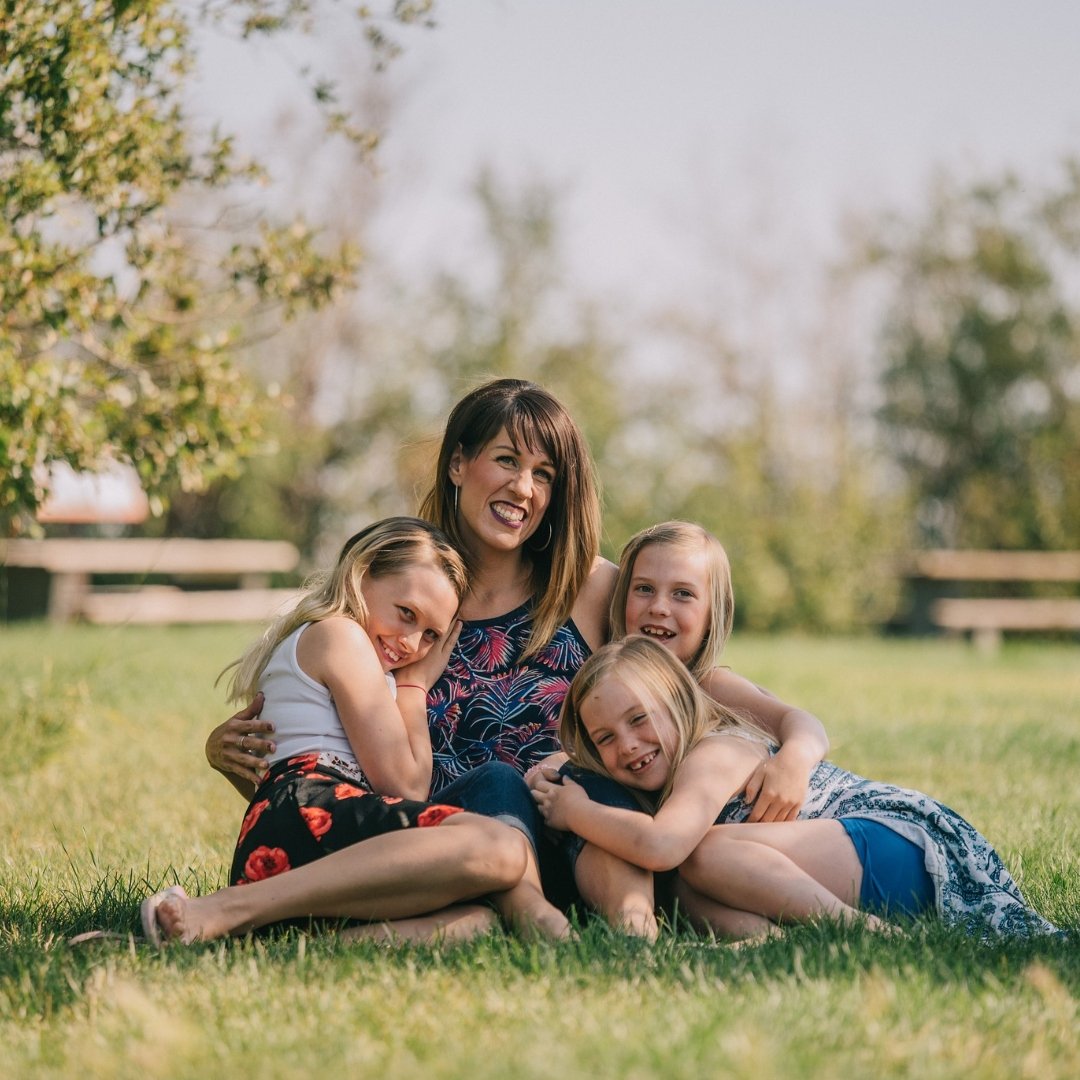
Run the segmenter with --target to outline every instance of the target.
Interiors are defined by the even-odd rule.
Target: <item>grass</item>
[[[1080,949],[1075,941],[976,943],[931,923],[892,941],[827,925],[799,928],[777,941],[733,951],[670,934],[650,949],[590,923],[578,942],[557,947],[527,945],[499,936],[465,947],[392,951],[295,934],[154,954],[133,939],[76,950],[65,945],[70,934],[98,927],[134,933],[139,899],[167,881],[203,890],[221,885],[243,807],[237,795],[204,764],[201,746],[207,729],[227,714],[212,679],[252,633],[245,627],[142,629],[26,626],[0,629],[6,677],[0,682],[0,745],[8,773],[0,790],[0,1036],[6,1076],[201,1077],[226,1073],[286,1076],[323,1070],[432,1077],[702,1077],[1069,1077],[1080,1075]],[[1035,905],[1058,924],[1080,927],[1080,666],[1075,646],[1015,642],[990,657],[953,642],[741,638],[729,650],[732,667],[822,716],[833,738],[833,759],[859,772],[928,790],[968,817],[992,839]]]

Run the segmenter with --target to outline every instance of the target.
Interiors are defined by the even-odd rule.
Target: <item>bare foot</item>
[[[348,927],[339,932],[344,940],[371,940],[390,946],[410,942],[450,942],[465,941],[489,932],[500,924],[492,909],[479,905],[458,905],[430,915]]]
[[[148,942],[158,949],[173,941],[187,945],[201,938],[200,928],[194,923],[192,907],[199,902],[189,897],[181,886],[172,886],[144,900],[141,906],[140,915],[144,934]]]
[[[651,942],[656,942],[659,932],[657,920],[655,914],[652,910],[635,907],[629,907],[612,915],[609,920],[613,927],[629,935],[639,937]]]
[[[571,935],[571,927],[564,914],[548,902],[541,891],[529,882],[523,882],[513,888],[492,897],[502,917],[515,932],[526,939],[543,938],[554,940],[568,939]]]

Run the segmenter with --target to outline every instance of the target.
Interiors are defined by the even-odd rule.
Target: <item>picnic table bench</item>
[[[269,587],[270,574],[294,572],[300,557],[295,545],[279,541],[249,540],[52,538],[0,540],[0,566],[21,568],[43,579],[45,597],[44,612],[50,620],[60,622],[81,618],[97,623],[261,621],[268,619],[297,595],[295,589]],[[140,581],[133,585],[92,585],[91,576],[110,576],[142,579],[163,577],[210,588],[184,589],[177,584]],[[9,593],[18,588],[18,579],[9,577]],[[8,610],[19,607],[9,595]]]
[[[1050,583],[1075,586],[1080,582],[1080,551],[1054,551],[938,550],[919,551],[912,556],[906,573],[912,585],[913,603],[910,622],[913,630],[933,629],[970,633],[975,643],[985,648],[997,648],[1004,631],[1080,631],[1080,596],[1074,595],[1034,596],[1007,595],[1019,585]],[[981,595],[963,595],[977,590]],[[988,595],[997,591],[1006,595]]]

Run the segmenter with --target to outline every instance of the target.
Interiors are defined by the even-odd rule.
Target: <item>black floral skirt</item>
[[[319,761],[319,755],[311,752],[273,764],[254,796],[241,825],[229,878],[230,884],[239,885],[267,878],[315,860],[327,854],[386,833],[409,828],[435,826],[449,816],[463,811],[458,807],[373,794],[354,778]]]

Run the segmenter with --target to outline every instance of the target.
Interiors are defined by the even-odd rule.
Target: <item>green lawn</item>
[[[246,1075],[289,1076],[348,1070],[350,1076],[695,1077],[1074,1077],[1080,1075],[1080,947],[1074,941],[980,945],[931,924],[893,941],[826,926],[801,928],[765,945],[734,950],[670,935],[650,949],[591,924],[577,943],[551,948],[496,938],[463,948],[390,951],[297,935],[155,953],[133,942],[71,950],[65,938],[93,926],[133,932],[140,897],[169,880],[200,890],[221,885],[243,808],[239,797],[205,765],[201,747],[207,729],[229,713],[212,679],[246,642],[252,628],[94,629],[0,628],[2,742],[7,775],[0,789],[0,1043],[4,1075],[106,1077]],[[990,658],[956,642],[742,638],[729,648],[731,666],[824,719],[833,741],[832,759],[859,772],[927,790],[966,816],[993,840],[1035,906],[1060,925],[1080,926],[1080,653],[1075,646],[1019,643]]]

